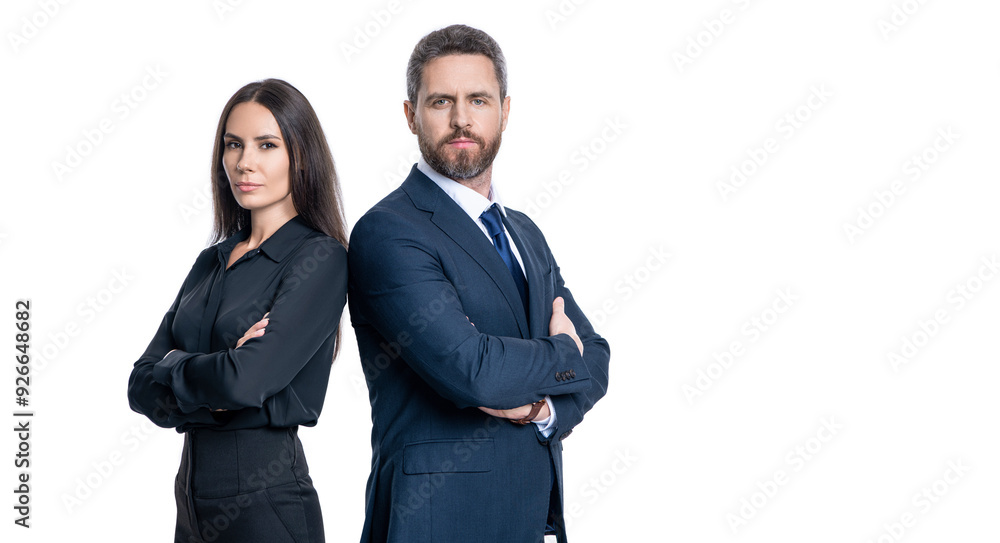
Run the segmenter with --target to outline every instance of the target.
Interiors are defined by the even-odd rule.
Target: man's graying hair
[[[492,61],[500,90],[500,101],[506,97],[507,89],[507,73],[504,55],[496,41],[486,33],[481,30],[464,25],[456,24],[432,32],[423,37],[416,45],[408,62],[406,78],[408,100],[415,105],[424,67],[432,59],[455,54],[479,54],[487,57]]]

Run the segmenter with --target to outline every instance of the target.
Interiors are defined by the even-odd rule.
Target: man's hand
[[[553,302],[553,311],[549,326],[550,336],[561,334],[567,334],[575,341],[582,357],[583,351],[583,346],[572,322],[565,313],[563,297],[556,297]],[[494,417],[516,420],[521,419],[530,414],[532,405],[528,404],[517,408],[502,410],[498,410],[479,406],[480,410]],[[550,410],[547,402],[533,420],[544,420],[550,416]]]
[[[511,409],[501,410],[492,409],[484,407],[479,407],[480,410],[490,415],[495,417],[513,420],[521,419],[530,414],[532,404],[528,404],[523,406]],[[550,410],[547,402],[532,420],[542,420],[547,419],[550,415]]]
[[[581,341],[575,330],[575,326],[565,313],[564,308],[564,301],[562,297],[556,297],[553,302],[553,311],[549,326],[549,332],[551,337],[559,334],[567,334],[575,341],[582,357],[584,349]]]

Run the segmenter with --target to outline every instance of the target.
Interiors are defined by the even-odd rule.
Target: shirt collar
[[[280,262],[294,249],[298,246],[299,242],[314,230],[298,214],[284,224],[273,234],[260,245],[259,250],[275,262]],[[236,244],[247,239],[250,233],[250,229],[248,225],[237,233],[218,244],[218,248],[223,254],[228,255]]]
[[[474,221],[478,221],[481,214],[493,204],[497,203],[502,214],[507,215],[495,183],[491,182],[489,197],[485,197],[476,191],[456,181],[446,177],[435,170],[421,156],[417,164],[417,168],[430,179],[465,211]]]

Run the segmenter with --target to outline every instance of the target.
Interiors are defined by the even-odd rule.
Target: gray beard
[[[485,145],[479,138],[474,138],[481,146],[481,150],[477,155],[465,149],[459,151],[457,158],[454,162],[449,162],[440,151],[441,145],[436,146],[422,133],[418,133],[418,146],[426,162],[436,171],[453,180],[464,180],[477,177],[491,166],[498,152],[501,141],[501,132],[498,131],[495,138]],[[454,135],[448,137],[445,141],[453,139]],[[466,133],[463,137],[472,137]]]

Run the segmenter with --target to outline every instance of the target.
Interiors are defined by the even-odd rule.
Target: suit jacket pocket
[[[424,441],[405,444],[403,454],[403,472],[408,475],[434,473],[467,473],[488,472],[493,469],[494,457],[494,439],[455,439]]]

